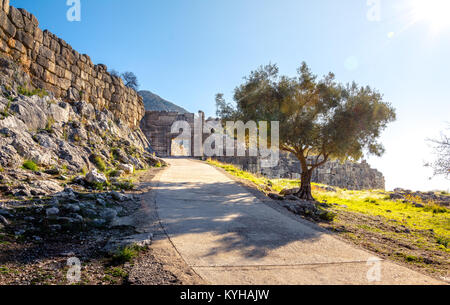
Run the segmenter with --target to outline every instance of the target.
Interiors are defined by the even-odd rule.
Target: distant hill
[[[189,113],[188,112],[188,111],[181,107],[174,104],[174,103],[170,102],[151,92],[149,91],[143,90],[138,92],[143,98],[143,100],[145,107],[146,111],[160,111],[177,112],[181,114]]]

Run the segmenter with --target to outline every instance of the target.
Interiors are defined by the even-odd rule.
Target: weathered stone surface
[[[58,215],[60,211],[59,210],[58,208],[54,207],[52,208],[50,208],[46,210],[46,215],[49,216],[54,216]]]
[[[48,31],[39,29],[37,18],[25,10],[7,6],[8,2],[4,0],[0,0],[2,7],[0,11],[0,55],[17,61],[29,75],[33,86],[37,88],[42,88],[53,93],[56,98],[61,98],[72,103],[81,99],[93,105],[96,110],[110,109],[116,118],[125,122],[133,129],[138,128],[145,111],[142,100],[138,93],[124,85],[121,79],[117,78],[113,81],[104,65],[94,66],[88,55],[81,55],[70,47],[67,43]],[[98,90],[103,93],[99,98]]]
[[[0,2],[3,1],[3,9],[8,15],[10,8],[9,0],[0,0]]]
[[[118,165],[118,168],[123,171],[127,174],[131,174],[134,173],[134,169],[133,165],[127,164],[122,164]]]
[[[22,14],[17,8],[10,6],[9,17],[10,19],[18,29],[22,29],[26,26],[25,25]]]
[[[86,176],[86,178],[85,178],[88,183],[103,183],[107,182],[107,179],[105,175],[101,173],[99,173],[96,169],[92,169]]]
[[[347,162],[343,164],[336,161],[330,161],[313,172],[312,181],[318,183],[344,188],[357,190],[366,189],[385,189],[385,181],[382,173],[372,168],[364,161],[360,163]],[[191,113],[185,114],[180,114],[176,112],[165,112],[147,111],[141,123],[141,129],[151,142],[153,151],[159,156],[163,157],[181,155],[194,155],[194,145],[191,145],[191,149],[173,141],[174,136],[171,132],[172,124],[177,121],[185,121],[190,127],[193,132],[195,128],[195,115]],[[300,179],[301,175],[301,169],[300,162],[291,154],[280,151],[280,160],[277,166],[271,167],[261,167],[261,158],[257,157],[249,157],[248,150],[245,157],[213,157],[222,162],[236,165],[244,170],[263,175],[269,178],[277,178]],[[212,123],[210,120],[204,120],[204,114],[199,112],[199,119],[202,123],[202,129]],[[194,137],[186,140],[194,144]],[[205,140],[205,134],[203,134],[203,140]],[[326,191],[334,191],[332,188]],[[236,148],[240,143],[236,143]]]

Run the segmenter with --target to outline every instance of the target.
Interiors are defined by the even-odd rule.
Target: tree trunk
[[[301,199],[307,200],[311,201],[315,201],[312,195],[311,178],[312,180],[312,170],[304,170],[301,175],[301,185],[299,193],[296,195]]]

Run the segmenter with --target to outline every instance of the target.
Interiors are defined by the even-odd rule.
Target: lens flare
[[[424,22],[428,23],[433,31],[439,31],[447,27],[450,27],[450,0],[411,0],[413,18],[415,23],[420,22]]]

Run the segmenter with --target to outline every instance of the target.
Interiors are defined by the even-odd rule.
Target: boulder
[[[113,209],[111,209],[107,208],[100,213],[100,217],[108,222],[112,222],[117,216],[117,212]]]
[[[298,200],[299,198],[294,195],[288,195],[284,197],[285,200],[289,200],[294,201]]]
[[[0,224],[2,224],[6,226],[9,225],[9,222],[4,216],[0,215]]]
[[[50,217],[50,216],[54,216],[58,215],[60,211],[59,210],[58,208],[54,207],[52,208],[50,208],[46,210],[46,215]]]
[[[284,197],[279,195],[275,193],[269,193],[268,195],[271,199],[278,200],[283,200],[284,198]]]
[[[280,192],[280,195],[285,196],[287,196],[297,194],[300,190],[300,188],[294,188],[292,189],[285,189]]]
[[[125,195],[115,191],[112,191],[110,194],[111,196],[114,200],[122,202],[130,199],[129,197]]]
[[[119,164],[118,168],[123,171],[127,174],[131,174],[134,173],[134,166],[129,164]]]
[[[85,178],[86,182],[93,184],[99,184],[108,182],[106,177],[103,173],[99,173],[96,169],[93,169],[87,174]]]

